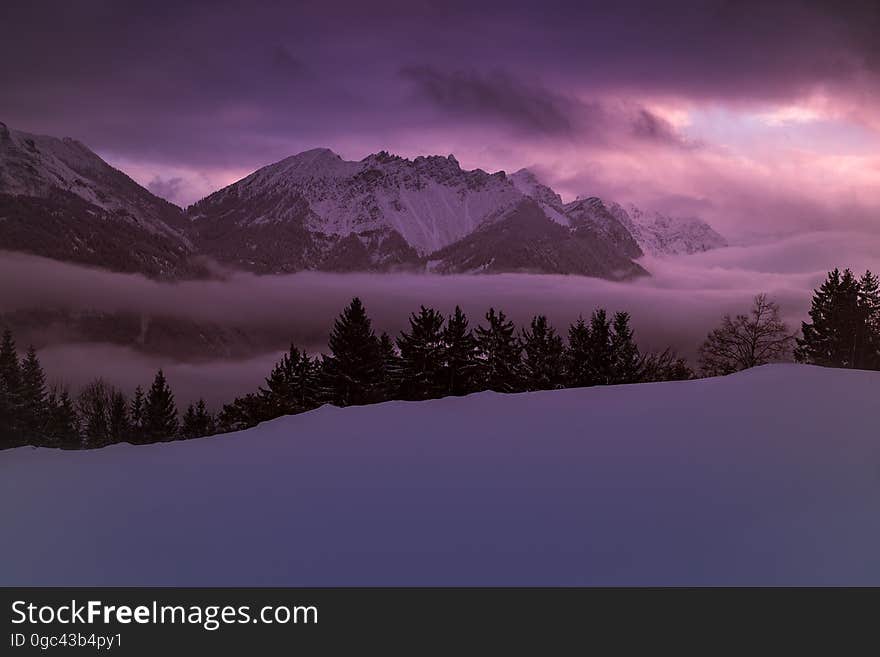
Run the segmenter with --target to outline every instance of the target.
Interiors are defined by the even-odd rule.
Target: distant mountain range
[[[243,179],[212,194],[184,210],[150,193],[77,141],[22,133],[0,123],[0,249],[19,251],[162,279],[181,279],[208,275],[206,259],[261,274],[317,270],[344,272],[406,270],[445,273],[521,272],[575,274],[621,280],[648,274],[636,260],[646,253],[654,255],[689,254],[727,245],[724,239],[700,219],[678,219],[587,196],[568,203],[525,168],[513,174],[463,170],[453,156],[406,159],[382,151],[357,162],[346,161],[328,149],[310,150],[262,168]]]

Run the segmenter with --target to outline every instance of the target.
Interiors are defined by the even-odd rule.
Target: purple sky
[[[350,160],[383,149],[407,156],[454,153],[464,167],[513,170],[528,165],[567,198],[590,193],[706,218],[733,239],[827,228],[877,229],[880,214],[880,3],[791,1],[538,2],[304,2],[291,3],[147,2],[6,3],[0,53],[0,119],[17,129],[78,138],[157,193],[184,205],[266,164],[311,147],[326,145]]]

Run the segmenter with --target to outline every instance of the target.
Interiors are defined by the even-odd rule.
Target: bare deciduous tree
[[[780,316],[779,306],[762,293],[754,298],[753,305],[748,315],[740,314],[733,318],[729,315],[725,315],[720,326],[711,332],[699,350],[699,361],[702,372],[708,376],[724,375],[772,362],[776,362],[788,359],[791,354],[795,338]]]

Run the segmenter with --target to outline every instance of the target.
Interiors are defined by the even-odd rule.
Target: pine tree
[[[201,436],[207,436],[215,434],[215,423],[213,414],[208,411],[206,403],[204,399],[200,398],[196,405],[196,414],[197,426]]]
[[[137,444],[143,441],[144,422],[145,412],[145,398],[143,390],[141,386],[137,386],[130,404],[129,416],[130,430],[130,442]]]
[[[589,373],[589,378],[597,385],[606,385],[612,383],[614,379],[613,366],[614,356],[613,352],[611,324],[604,309],[598,308],[593,312],[590,322],[587,363],[587,369]]]
[[[585,387],[595,385],[589,365],[591,342],[590,329],[581,315],[576,322],[569,327],[568,336],[568,343],[565,353],[566,383],[568,387]]]
[[[810,313],[811,322],[803,322],[802,327],[803,338],[799,339],[795,355],[798,361],[833,367],[860,368],[871,368],[875,359],[874,346],[879,339],[872,325],[876,320],[872,315],[876,291],[872,289],[876,284],[873,276],[868,271],[861,281],[857,280],[848,268],[842,275],[837,268],[830,272],[820,288],[814,291]],[[861,288],[862,280],[868,285],[867,297]]]
[[[528,390],[551,390],[563,387],[565,374],[564,361],[564,347],[562,339],[548,322],[546,316],[540,315],[533,318],[529,329],[522,331],[522,340],[524,355],[522,365],[522,375],[524,387]]]
[[[443,316],[435,310],[421,305],[419,313],[412,313],[409,320],[410,326],[409,333],[402,331],[397,341],[400,352],[401,372],[401,390],[403,399],[416,400],[435,398],[442,394],[442,374],[444,350],[443,339]]]
[[[48,410],[46,402],[46,395],[45,376],[34,347],[30,346],[20,365],[21,426],[24,439],[30,444],[37,445],[44,444],[47,437],[45,432],[48,421]]]
[[[866,369],[880,369],[880,279],[869,270],[859,279],[859,304],[864,323],[864,338],[861,359],[859,366]]]
[[[49,411],[49,419],[46,432],[49,438],[49,445],[67,449],[78,449],[82,447],[82,438],[80,434],[78,418],[72,401],[67,390],[63,387],[55,386],[48,393],[47,404]]]
[[[144,407],[144,437],[147,442],[165,441],[174,439],[178,430],[178,423],[177,412],[172,391],[168,385],[162,370],[160,368],[155,377],[153,383],[147,395]]]
[[[8,390],[7,384],[4,378],[0,375],[0,450],[14,445],[13,424],[14,416],[11,391]]]
[[[263,407],[263,399],[259,394],[249,393],[244,396],[236,398],[232,403],[223,405],[216,422],[218,431],[223,433],[243,430],[255,426],[266,419],[267,413]]]
[[[381,392],[380,396],[382,400],[397,399],[401,391],[402,369],[401,360],[393,341],[387,333],[383,332],[379,341],[379,347],[382,365],[381,382],[380,388]]]
[[[372,329],[371,322],[359,298],[354,298],[336,320],[328,342],[330,354],[323,357],[322,376],[324,390],[330,402],[338,406],[346,406],[372,403],[382,399],[383,391],[383,356],[380,343]]]
[[[283,355],[266,380],[266,386],[260,389],[260,395],[262,402],[260,412],[264,415],[263,420],[271,419],[285,415],[300,413],[318,406],[318,388],[316,363],[304,351],[300,352],[295,346],[291,345],[289,352]]]
[[[629,325],[630,315],[625,312],[617,312],[614,316],[612,325],[611,348],[612,368],[611,383],[620,384],[634,383],[640,380],[642,358],[635,342],[633,332]]]
[[[11,331],[6,328],[0,342],[0,446],[10,447],[21,444],[22,430],[21,372],[15,343]]]
[[[477,357],[477,344],[468,325],[468,319],[459,306],[456,306],[453,314],[449,316],[442,337],[443,345],[442,394],[459,396],[473,392],[476,388],[476,380],[479,368]]]
[[[108,415],[108,440],[111,443],[126,442],[132,442],[131,424],[128,412],[128,403],[123,393],[118,390],[113,390],[110,394],[110,399]]]
[[[513,322],[507,320],[506,315],[500,310],[497,315],[493,307],[485,316],[489,326],[476,328],[476,340],[481,359],[481,384],[483,388],[499,392],[513,392],[521,389],[520,370],[521,345],[516,335]]]
[[[183,418],[180,433],[181,439],[187,439],[201,437],[211,435],[215,432],[213,417],[208,411],[204,399],[199,399],[195,405],[191,403],[188,406]]]

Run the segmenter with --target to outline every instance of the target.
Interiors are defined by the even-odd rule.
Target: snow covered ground
[[[328,408],[267,423],[253,430],[207,439],[137,447],[122,444],[90,453],[24,448],[0,453],[0,585],[737,585],[880,584],[880,431],[877,419],[880,373],[833,370],[790,365],[765,367],[720,379],[509,395],[482,393],[465,398],[342,409]]]

